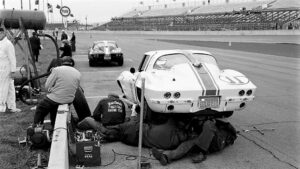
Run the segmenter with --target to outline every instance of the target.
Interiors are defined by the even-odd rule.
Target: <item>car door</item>
[[[150,55],[144,55],[144,56],[139,66],[138,71],[136,74],[136,79],[133,86],[132,86],[136,97],[137,102],[138,101],[142,101],[140,100],[141,92],[141,77],[140,77],[142,72],[145,72],[148,66],[149,62],[149,61],[151,57]]]

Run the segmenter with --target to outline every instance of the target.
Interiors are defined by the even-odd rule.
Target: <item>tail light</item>
[[[167,92],[164,94],[164,98],[169,99],[171,97],[171,93],[169,92]]]
[[[180,92],[175,92],[173,96],[176,100],[177,99],[181,96]]]
[[[246,93],[244,92],[246,91],[242,90],[240,91],[239,92],[239,96],[242,96]]]

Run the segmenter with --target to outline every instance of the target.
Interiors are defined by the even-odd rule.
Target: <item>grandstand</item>
[[[208,30],[212,31],[233,30],[260,30],[283,29],[299,29],[300,19],[300,2],[297,0],[251,0],[240,2],[231,3],[224,0],[224,3],[212,4],[198,3],[188,6],[187,3],[181,3],[175,7],[165,4],[159,7],[157,6],[149,6],[141,8],[137,8],[119,17],[112,18],[111,21],[98,27],[94,28],[94,30],[128,30],[149,31],[153,30],[162,31],[204,31]]]

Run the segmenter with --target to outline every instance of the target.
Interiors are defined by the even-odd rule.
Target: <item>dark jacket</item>
[[[40,39],[36,36],[32,36],[31,38],[30,36],[30,42],[33,54],[35,55],[39,55],[39,51],[41,48],[40,44],[41,45]]]
[[[166,123],[158,125],[154,124],[150,124],[144,123],[143,126],[143,137],[142,139],[143,143],[142,145],[149,148],[154,147],[161,149],[172,149],[176,148],[179,144],[187,139],[187,135],[184,130],[180,129],[174,121],[173,119],[169,119]],[[131,117],[131,120],[116,126],[109,126],[107,132],[103,134],[105,134],[113,141],[120,141],[126,144],[134,146],[138,146],[139,128],[139,117]]]
[[[158,125],[151,124],[143,126],[143,146],[151,148],[151,147],[155,147],[161,149],[172,149],[176,148],[179,144],[187,139],[187,135],[185,131],[184,130],[179,128],[175,121],[171,118],[166,122],[166,123]]]
[[[61,57],[68,56],[72,56],[72,52],[71,47],[69,44],[64,44],[64,46],[59,48],[62,52]]]
[[[68,40],[68,35],[66,33],[62,33],[61,36],[61,41],[66,40]]]
[[[124,122],[125,116],[126,116],[125,105],[119,98],[108,97],[101,100],[99,102],[93,113],[93,118],[97,121],[101,122],[104,126],[109,125],[116,125]]]

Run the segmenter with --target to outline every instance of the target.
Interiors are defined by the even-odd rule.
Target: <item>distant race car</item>
[[[228,117],[232,115],[234,111],[244,109],[248,102],[253,100],[256,87],[245,75],[237,71],[229,69],[222,70],[218,67],[216,59],[209,52],[197,50],[161,50],[157,51],[150,51],[145,54],[136,73],[134,67],[127,71],[122,72],[117,79],[117,81],[123,93],[125,98],[134,103],[141,103],[141,93],[142,77],[145,78],[144,105],[146,113],[154,112],[161,113],[196,113],[200,115],[215,115],[223,117]]]
[[[124,61],[123,56],[123,54],[121,48],[120,49],[115,41],[95,41],[92,46],[89,50],[88,53],[89,65],[91,66],[95,66],[99,63],[110,63],[115,62],[120,66],[122,66]]]

